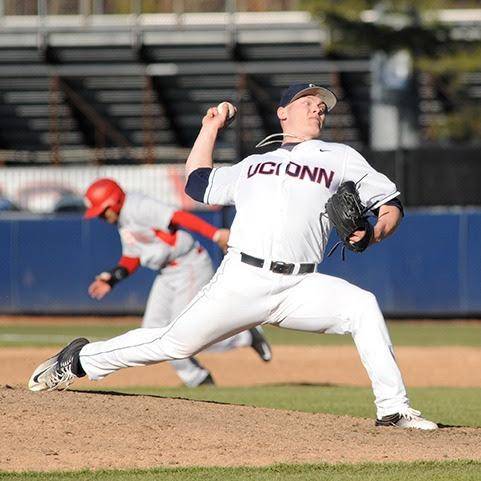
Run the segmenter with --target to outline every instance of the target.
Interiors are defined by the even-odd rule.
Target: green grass
[[[173,398],[182,398],[222,403],[250,405],[261,407],[309,412],[319,412],[368,418],[374,418],[375,412],[371,388],[330,386],[294,385],[223,388],[202,387],[194,389],[184,388],[157,388],[147,387],[115,388],[116,392],[145,394]],[[421,410],[425,416],[439,423],[447,425],[481,427],[481,388],[446,388],[413,388],[409,390],[409,396],[413,406]]]
[[[481,474],[481,462],[471,461],[447,461],[445,462],[384,463],[343,464],[277,465],[259,468],[168,468],[145,470],[119,471],[88,471],[57,473],[0,473],[1,481],[108,481],[196,481],[200,479],[207,481],[338,481],[479,481]]]
[[[139,325],[117,325],[106,322],[100,325],[83,325],[76,322],[67,322],[61,325],[39,322],[31,325],[11,324],[0,325],[0,346],[4,347],[9,346],[56,346],[65,344],[75,337],[86,337],[90,339],[105,339],[119,335],[131,329],[139,327]]]
[[[481,323],[475,322],[470,323],[466,322],[460,323],[445,321],[420,321],[416,322],[396,321],[388,321],[388,325],[394,346],[474,346],[481,347]],[[266,328],[269,338],[273,344],[296,345],[345,345],[353,344],[351,336],[325,335],[318,335],[310,333],[297,332],[276,328]]]
[[[52,346],[62,345],[75,337],[83,336],[92,340],[110,338],[132,329],[139,327],[139,324],[119,325],[107,321],[100,325],[82,325],[72,321],[60,326],[46,323],[29,325],[11,324],[0,325],[0,346]],[[395,346],[474,346],[481,347],[481,322],[466,322],[460,323],[444,321],[412,322],[395,321],[388,323],[393,341]],[[323,335],[293,331],[270,327],[265,328],[269,340],[275,345],[352,345],[351,336]]]

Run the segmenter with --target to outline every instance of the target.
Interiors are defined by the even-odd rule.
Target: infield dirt
[[[258,466],[276,463],[391,461],[481,459],[481,428],[451,427],[432,432],[417,432],[388,428],[375,428],[371,419],[308,413],[139,395],[73,391],[31,394],[24,386],[34,367],[58,349],[4,348],[0,353],[0,470],[13,471],[33,470],[37,471],[116,468],[144,468],[164,466]],[[249,348],[222,354],[204,353],[199,358],[212,370],[220,386],[242,386],[296,382],[368,385],[368,380],[354,348],[350,346],[275,346],[274,361],[268,364],[262,363]],[[479,348],[425,348],[401,347],[396,350],[408,386],[480,386],[481,358]],[[96,384],[97,388],[110,389],[114,386],[180,385],[170,366],[164,364],[124,370]],[[73,388],[81,390],[89,381],[80,380]]]
[[[372,420],[324,414],[316,414],[138,395],[119,395],[70,391],[34,394],[23,388],[4,388],[0,389],[0,430],[3,439],[0,448],[1,469],[9,471],[33,470],[37,471],[114,468],[146,468],[158,466],[259,466],[277,463],[440,460],[453,459],[481,459],[480,428],[446,428],[433,432],[420,432],[387,428],[374,428]]]

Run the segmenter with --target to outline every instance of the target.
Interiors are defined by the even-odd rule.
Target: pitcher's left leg
[[[364,366],[371,380],[376,400],[377,416],[379,418],[405,410],[409,403],[401,374],[395,358],[393,347],[382,312],[380,310],[376,297],[370,292],[362,291],[359,302],[359,314],[352,319],[351,333]]]
[[[276,314],[281,319],[278,325],[285,328],[335,334],[351,333],[363,364],[370,378],[375,396],[378,418],[401,411],[406,408],[409,404],[401,374],[395,359],[392,345],[384,319],[374,295],[341,279],[316,273],[306,276],[303,280],[288,291],[288,295]]]

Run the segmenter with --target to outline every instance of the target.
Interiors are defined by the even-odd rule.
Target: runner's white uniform
[[[249,156],[237,165],[212,169],[207,188],[194,184],[186,191],[196,197],[203,191],[203,201],[209,204],[236,205],[237,213],[232,226],[228,253],[213,279],[200,292],[184,311],[167,328],[135,330],[108,341],[87,344],[80,352],[81,365],[90,379],[98,379],[120,368],[188,357],[217,341],[259,323],[259,321],[285,328],[332,334],[351,334],[372,383],[378,418],[402,411],[408,404],[405,388],[397,365],[384,319],[374,295],[341,279],[319,273],[297,274],[301,263],[321,263],[331,227],[327,218],[322,215],[325,203],[343,181],[351,180],[356,182],[365,176],[358,187],[363,204],[376,208],[399,195],[395,185],[386,177],[373,169],[359,153],[345,145],[310,139],[291,149],[281,148],[265,154]],[[270,260],[296,264],[293,275],[283,275],[269,270]],[[241,262],[241,252],[266,260],[265,267],[261,268]]]
[[[117,224],[122,245],[122,255],[131,258],[138,258],[141,265],[158,272],[151,289],[142,322],[143,328],[157,328],[166,326],[179,314],[214,274],[210,258],[206,250],[188,233],[182,230],[171,233],[169,227],[175,209],[143,194],[134,192],[127,194]],[[204,380],[208,373],[195,359],[183,359],[170,362],[185,385],[195,386]],[[225,351],[239,347],[250,346],[252,335],[248,332],[242,332],[213,346],[216,351]]]

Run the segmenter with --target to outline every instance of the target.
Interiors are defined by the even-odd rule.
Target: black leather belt
[[[300,263],[302,264],[287,263],[279,261],[272,261],[270,264],[269,270],[276,273],[285,274],[289,275],[294,273],[297,264],[299,266],[299,270],[297,274],[314,273],[316,268],[316,263]],[[247,254],[241,252],[241,262],[257,267],[262,268],[264,267],[266,261],[262,259],[251,256]]]

